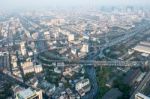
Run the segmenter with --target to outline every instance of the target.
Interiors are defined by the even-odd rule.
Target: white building
[[[68,41],[70,42],[74,41],[74,34],[68,34]]]
[[[140,52],[150,54],[150,42],[140,42],[140,44],[133,48],[134,50]]]
[[[40,91],[33,90],[30,88],[26,89],[24,89],[20,90],[14,94],[16,94],[16,99],[43,99],[42,93],[41,89]]]
[[[15,55],[11,55],[11,63],[13,68],[16,68],[17,66],[17,57]]]
[[[89,48],[88,44],[83,44],[83,45],[80,51],[84,53],[88,53],[89,51],[89,50],[88,46]]]
[[[26,53],[25,42],[21,42],[20,47],[21,53],[22,55],[26,55]]]
[[[150,99],[150,97],[148,97],[141,93],[137,93],[136,95],[135,93],[135,99]]]
[[[80,81],[76,83],[75,88],[81,96],[84,96],[86,92],[87,93],[89,90],[90,92],[91,87],[89,79],[82,79],[84,80],[80,80]]]
[[[77,49],[75,48],[71,48],[71,53],[75,55],[77,54]]]
[[[23,67],[23,70],[25,74],[32,72],[39,73],[43,71],[43,69],[41,65],[33,65],[31,66]]]

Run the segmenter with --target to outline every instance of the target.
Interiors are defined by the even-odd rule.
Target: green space
[[[42,57],[46,59],[57,60],[65,59],[61,56],[63,55],[61,55],[56,51],[46,51],[48,52],[44,52],[40,54],[39,53],[39,58]]]
[[[64,60],[65,58],[61,56],[58,52],[54,51],[48,51],[46,52],[40,53],[37,57],[37,58],[40,62],[44,64],[48,64],[48,65],[53,63],[48,60]]]
[[[121,56],[125,54],[128,50],[125,46],[126,45],[121,44],[123,45],[116,45],[108,48],[104,50],[104,52],[105,56],[113,59],[117,59]]]
[[[115,68],[107,67],[103,68],[97,67],[96,70],[97,76],[96,74],[97,78],[98,85],[100,89],[98,94],[97,99],[102,99],[102,98],[106,92],[107,92],[111,89],[109,88],[105,85],[111,78],[115,77],[117,78],[113,81],[113,85],[112,88],[117,88],[124,94],[120,97],[118,98],[121,99],[129,99],[129,95],[131,90],[131,87],[128,85],[123,83],[123,76],[125,75],[120,75],[120,73],[116,71],[115,72]]]
[[[64,87],[67,88],[68,88],[72,87],[70,83],[68,81],[64,83]]]
[[[105,85],[111,75],[112,69],[113,68],[101,68],[97,67],[96,69],[96,73],[97,73],[96,77],[98,84],[98,85],[100,88],[100,90],[98,94],[97,99],[101,99],[104,94],[111,89],[105,86],[107,85]]]
[[[113,84],[114,84],[114,87],[119,89],[123,94],[120,98],[119,96],[119,99],[129,99],[130,98],[130,94],[131,88],[129,85],[125,84],[124,85],[122,78],[124,77],[117,77],[119,78],[115,80]]]
[[[33,78],[35,73],[33,72],[29,72],[31,73],[27,73],[24,78],[26,82],[27,81],[31,79],[32,78]]]
[[[47,81],[50,83],[56,84],[58,87],[58,83],[59,83],[61,78],[61,74],[56,73],[53,71],[54,67],[52,66],[50,67],[44,67],[45,79]]]

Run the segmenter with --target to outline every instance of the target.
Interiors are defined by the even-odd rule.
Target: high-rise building
[[[21,42],[20,47],[22,55],[26,55],[26,53],[25,42]]]
[[[74,34],[69,34],[68,36],[68,40],[69,42],[74,41]]]

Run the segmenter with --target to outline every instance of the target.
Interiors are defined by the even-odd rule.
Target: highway
[[[107,66],[114,67],[138,67],[144,65],[146,61],[121,61],[117,60],[113,61],[103,61],[89,60],[53,60],[47,59],[43,57],[40,57],[42,63],[42,60],[49,62],[57,62],[55,63],[59,62],[63,62],[67,64],[75,64],[90,65],[94,65],[94,67],[103,66],[103,67]]]
[[[0,76],[4,77],[6,80],[15,84],[18,84],[23,87],[28,88],[29,86],[27,84],[23,83],[24,82],[20,80],[15,78],[16,77],[11,76],[8,74],[0,72]]]
[[[110,41],[103,45],[98,45],[94,47],[99,47],[100,50],[96,52],[98,53],[96,53],[93,55],[92,56],[93,52],[90,52],[88,55],[88,57],[92,57],[90,58],[94,57],[95,59],[99,56],[102,56],[103,54],[103,50],[109,47],[122,43],[123,41],[127,41],[128,39],[133,37],[138,34],[141,33],[148,31],[150,28],[150,23],[148,20],[146,23],[142,24],[142,23],[134,28],[134,29],[129,30],[127,34],[125,36],[117,38],[117,39]],[[90,46],[93,47],[95,46]]]

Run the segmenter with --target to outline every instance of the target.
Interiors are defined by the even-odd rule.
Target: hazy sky
[[[111,6],[109,5],[136,5],[140,6],[138,5],[145,6],[150,6],[150,0],[0,0],[0,7],[10,8],[14,8],[29,7],[47,6],[68,6],[81,5],[85,6],[94,5],[102,6],[101,5]]]

